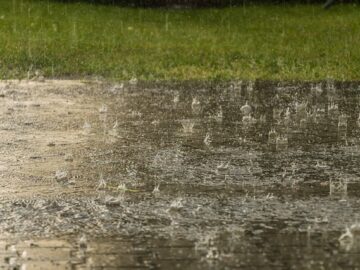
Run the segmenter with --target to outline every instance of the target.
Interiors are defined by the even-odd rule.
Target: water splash
[[[193,133],[193,130],[195,125],[195,121],[192,119],[184,119],[180,121],[181,125],[182,125],[182,129],[184,133]]]
[[[201,110],[201,104],[197,97],[194,97],[192,101],[191,108],[192,108],[192,112],[197,115],[198,114],[200,114]]]
[[[209,147],[211,146],[212,141],[210,133],[207,133],[203,141],[206,146]]]
[[[83,132],[85,135],[89,135],[91,133],[92,129],[91,124],[89,122],[85,121],[83,126],[82,129],[83,127]]]
[[[248,101],[246,101],[245,105],[243,105],[240,109],[240,110],[244,116],[249,116],[251,114],[252,110],[251,106],[248,104]]]
[[[98,184],[96,190],[103,190],[107,188],[107,182],[104,178],[102,174],[101,173],[99,180],[98,179]]]
[[[102,104],[100,108],[99,107],[99,112],[100,114],[104,114],[108,112],[108,106],[106,104]]]
[[[129,84],[133,86],[137,85],[138,83],[138,79],[135,77],[133,77],[133,78],[129,80]]]

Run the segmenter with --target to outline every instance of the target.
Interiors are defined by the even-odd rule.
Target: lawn
[[[358,80],[360,76],[360,7],[351,5],[339,5],[325,12],[319,5],[257,5],[220,9],[173,10],[165,9],[138,9],[80,3],[67,4],[49,1],[33,0],[0,1],[0,75],[1,79],[18,78],[25,78],[27,74],[39,69],[47,77],[80,77],[97,76],[113,80],[127,80],[135,77],[141,80],[225,80],[233,79],[308,80],[330,79],[345,80]]]

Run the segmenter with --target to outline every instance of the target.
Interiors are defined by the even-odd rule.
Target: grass
[[[155,9],[137,9],[79,3],[67,4],[43,0],[10,0],[0,2],[0,75],[1,79],[26,77],[28,71],[40,70],[48,77],[73,77],[98,76],[115,80],[127,80],[133,77],[143,80],[226,80],[231,79],[314,80],[330,78],[340,80],[358,80],[360,76],[360,8],[352,5],[339,5],[328,11],[323,11],[319,5],[259,5],[221,9],[175,10]]]

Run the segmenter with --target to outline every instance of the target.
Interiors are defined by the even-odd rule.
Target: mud
[[[235,82],[223,83],[139,83],[135,81],[119,84],[97,82],[52,80],[43,82],[25,81],[3,81],[0,85],[0,195],[1,269],[125,269],[130,268],[159,269],[354,269],[360,268],[359,217],[360,85],[356,83],[322,82],[313,83]]]

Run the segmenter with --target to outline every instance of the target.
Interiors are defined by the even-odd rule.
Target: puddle
[[[238,82],[223,84],[177,83],[112,85],[108,83],[67,81],[23,82],[8,81],[0,83],[0,176],[0,225],[3,265],[21,269],[118,269],[135,268],[223,269],[227,268],[254,269],[270,267],[276,269],[340,269],[360,267],[357,252],[359,248],[357,232],[341,237],[349,226],[359,223],[360,100],[359,84],[326,82],[297,84],[258,82],[254,84]]]

